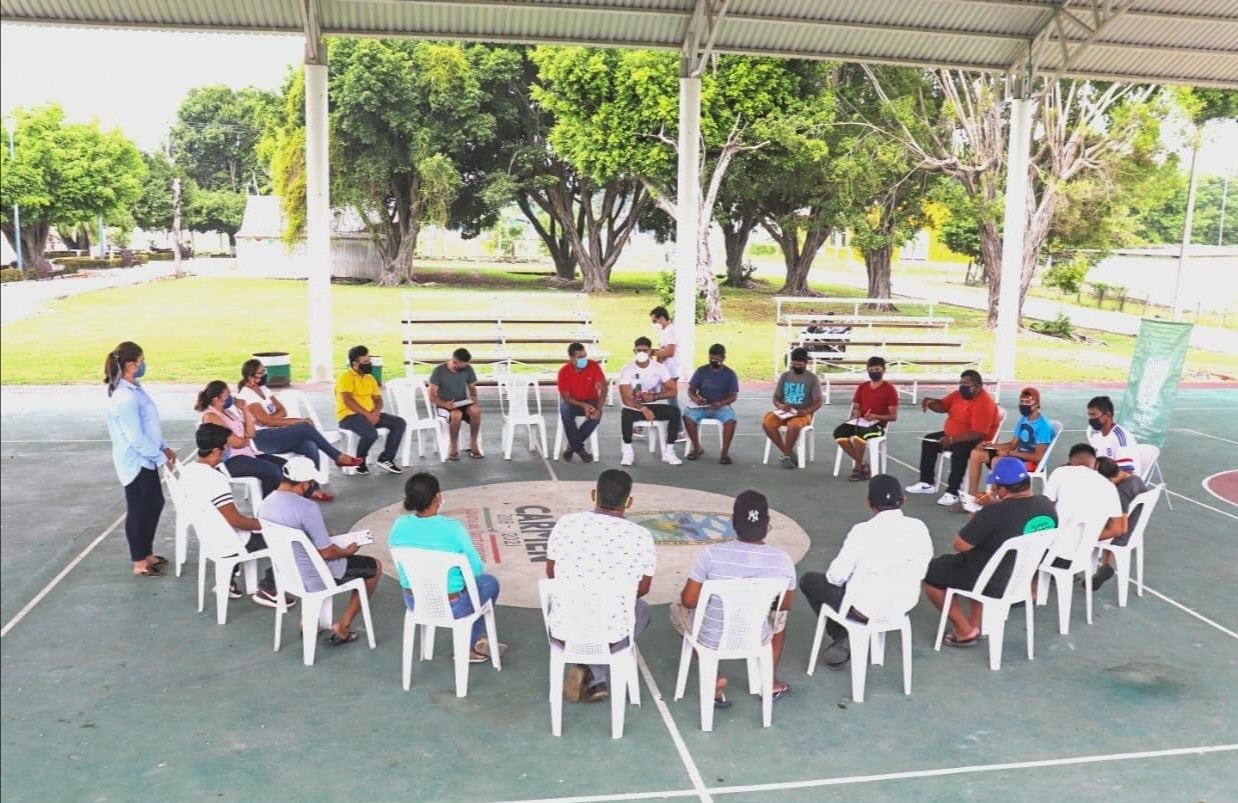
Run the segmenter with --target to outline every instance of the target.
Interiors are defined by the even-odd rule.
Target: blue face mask
[[[1032,405],[1020,404],[1018,407],[1020,414],[1021,415],[1026,417],[1031,415],[1033,411]]]
[[[143,360],[140,364],[138,369],[135,374],[135,378],[139,379],[143,377],[146,371],[147,364]]]
[[[232,396],[228,396],[224,401],[222,406],[224,410],[232,408],[234,404],[234,400]]]
[[[587,357],[577,357],[574,362],[575,367],[582,370],[586,368],[588,363]]]

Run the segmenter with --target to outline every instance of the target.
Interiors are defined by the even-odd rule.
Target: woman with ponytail
[[[146,369],[143,351],[137,344],[125,340],[105,357],[104,375],[109,397],[108,427],[113,446],[113,463],[119,479],[125,490],[126,508],[125,529],[135,576],[159,577],[166,558],[153,554],[153,544],[164,502],[158,467],[165,462],[170,468],[176,463],[176,454],[163,439],[156,405],[139,383]]]

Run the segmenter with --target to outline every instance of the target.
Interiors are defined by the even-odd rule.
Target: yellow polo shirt
[[[350,369],[341,373],[337,379],[335,388],[336,406],[336,420],[340,421],[349,416],[356,413],[343,402],[343,393],[351,393],[354,400],[366,411],[373,411],[375,407],[375,398],[381,398],[381,390],[377,382],[371,374],[360,374]]]

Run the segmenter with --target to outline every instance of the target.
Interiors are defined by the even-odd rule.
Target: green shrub
[[[1092,265],[1082,254],[1077,254],[1070,259],[1056,262],[1044,275],[1042,282],[1044,286],[1058,289],[1064,294],[1074,294],[1078,293]]]
[[[672,312],[673,317],[675,300],[675,273],[671,271],[664,271],[659,274],[655,284],[655,289],[662,305]],[[704,321],[705,299],[698,293],[696,298],[695,309],[696,323]]]
[[[5,283],[27,279],[25,272],[15,267],[7,267],[0,270],[0,283]]]
[[[1057,317],[1052,321],[1040,322],[1042,321],[1034,321],[1030,324],[1030,328],[1034,331],[1047,335],[1061,338],[1069,340],[1073,340],[1073,323],[1069,317],[1063,313],[1059,313]]]
[[[750,257],[765,256],[772,256],[776,254],[778,250],[777,246],[771,243],[757,243],[748,246],[748,253]]]
[[[64,257],[57,259],[56,263],[66,269],[83,270],[125,267],[121,256],[103,259],[96,257]],[[138,264],[149,261],[149,255],[143,253],[136,255]]]

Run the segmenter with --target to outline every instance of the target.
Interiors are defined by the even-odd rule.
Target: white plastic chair
[[[887,473],[888,457],[888,445],[889,429],[892,422],[887,422],[884,434],[866,440],[866,449],[871,456],[872,473],[877,474]],[[836,449],[836,455],[833,472],[833,476],[837,477],[840,472],[845,453],[839,444]]]
[[[717,429],[718,445],[719,450],[721,450],[724,442],[724,425],[720,420],[713,418],[704,418],[698,425],[698,435],[701,440],[705,437],[704,430],[707,426]]]
[[[806,459],[807,452],[807,461],[815,462],[815,412],[809,424],[801,429],[796,445],[796,450],[799,469],[805,469],[807,464]],[[763,464],[768,464],[773,442],[766,438],[763,460]],[[786,425],[779,426],[779,432],[785,436],[786,432]]]
[[[851,679],[853,701],[863,703],[868,663],[884,665],[885,633],[896,630],[900,632],[903,662],[903,688],[906,695],[911,694],[912,674],[911,628],[909,613],[918,603],[928,558],[906,561],[890,568],[889,573],[880,577],[869,575],[856,577],[847,583],[846,591],[837,611],[825,604],[821,606],[806,674],[814,675],[827,621],[833,621],[846,628],[851,652]],[[847,616],[853,607],[867,616],[867,622],[859,622]]]
[[[753,578],[749,579],[707,580],[702,584],[691,631],[683,636],[675,695],[674,700],[683,699],[694,650],[698,657],[701,728],[705,733],[713,730],[715,692],[719,660],[741,659],[747,662],[749,693],[762,696],[762,727],[770,727],[772,723],[773,664],[772,639],[764,634],[771,610],[780,610],[786,590],[786,580],[781,578]],[[700,643],[700,632],[710,600],[715,598],[721,607],[722,628],[716,645],[712,647]]]
[[[1036,479],[1040,479],[1042,491],[1046,483],[1050,465],[1050,458],[1054,448],[1058,441],[1063,428],[1062,422],[1050,420],[1048,422],[1052,429],[1052,438],[1035,470],[1029,472],[1029,478],[1034,489]]]
[[[291,418],[307,418],[327,441],[333,444],[340,443],[343,435],[352,433],[342,430],[325,430],[314,408],[299,390],[283,390],[277,396]],[[330,468],[333,461],[324,453],[320,451],[318,470],[314,479],[321,485],[330,483]],[[287,459],[297,456],[297,452],[282,452],[277,455]],[[345,446],[343,450],[351,454],[352,450]]]
[[[1098,541],[1098,537],[1105,525],[1103,521],[1098,523],[1069,521],[1060,524],[1057,537],[1043,561],[1038,573],[1036,604],[1042,606],[1047,604],[1051,584],[1055,582],[1057,587],[1059,631],[1063,636],[1068,634],[1073,595],[1073,581],[1076,574],[1084,574],[1084,584],[1086,619],[1088,624],[1093,624],[1092,573],[1091,558]],[[1066,566],[1053,566],[1060,559]]]
[[[256,477],[236,477],[230,474],[224,462],[221,461],[216,468],[228,478],[230,484],[235,488],[239,488],[249,502],[251,511],[251,517],[257,518],[260,504],[263,498],[261,491],[261,480]]]
[[[179,463],[170,471],[166,466],[160,467],[160,474],[168,489],[168,495],[172,502],[175,515],[174,557],[176,576],[181,577],[183,565],[187,560],[189,529],[193,524],[190,513],[188,501],[185,497],[179,474]]]
[[[404,419],[407,425],[402,446],[402,465],[411,465],[412,438],[416,436],[418,457],[425,457],[424,437],[428,434],[432,436],[431,445],[439,453],[440,461],[445,461],[447,453],[447,423],[436,415],[430,405],[428,387],[424,378],[397,378],[386,381],[384,389],[386,396],[390,399],[394,414]]]
[[[1031,583],[1045,553],[1053,543],[1058,534],[1057,528],[1009,538],[987,563],[972,589],[947,588],[934,649],[940,651],[951,604],[956,595],[982,603],[981,634],[988,637],[990,670],[1000,671],[1005,629],[1011,607],[1020,602],[1025,603],[1028,660],[1033,660],[1034,636],[1034,616]],[[1005,557],[1013,553],[1015,562],[1003,593],[998,598],[985,594],[984,590]]]
[[[278,652],[281,646],[283,617],[286,612],[285,592],[301,598],[301,621],[303,660],[306,666],[313,666],[319,628],[330,629],[333,619],[332,599],[337,595],[358,592],[362,614],[370,649],[374,649],[376,645],[365,581],[359,578],[337,585],[324,560],[303,532],[260,518],[274,573],[277,601],[274,634],[274,651]],[[316,591],[308,591],[299,570],[294,551],[295,543],[307,554],[324,589]]]
[[[659,439],[663,445],[666,445],[668,440],[668,422],[660,420],[648,421],[642,419],[633,423],[633,433],[640,431],[646,432],[648,443],[648,449],[650,453],[656,453]]]
[[[944,449],[939,452],[935,470],[935,490],[939,490],[943,483],[945,461],[952,460],[952,451]],[[986,441],[997,442],[1007,413],[1004,408],[998,407],[996,421],[994,427],[986,436]],[[967,486],[967,476],[965,473],[962,486]]]
[[[248,595],[258,592],[256,560],[269,557],[269,550],[247,551],[238,533],[212,505],[190,507],[191,521],[199,542],[198,579],[198,613],[204,610],[207,561],[213,561],[215,566],[214,574],[217,622],[222,625],[226,624],[231,580],[235,567],[241,564]]]
[[[565,435],[562,418],[558,417],[554,447],[552,457],[555,460],[559,460],[561,453],[565,447]],[[596,427],[589,437],[588,441],[591,452],[595,460],[599,460],[600,456],[598,429]],[[578,428],[583,422],[587,420],[585,416],[575,416],[576,423]]]
[[[622,738],[625,718],[625,704],[629,699],[633,705],[640,705],[640,697],[636,647],[634,637],[635,587],[592,581],[569,581],[562,579],[544,579],[539,582],[540,603],[550,651],[549,664],[549,695],[552,735],[561,737],[564,675],[567,664],[608,664],[610,671],[611,730],[613,739]],[[608,642],[598,640],[598,633],[604,633],[619,595],[631,595],[628,611],[627,644],[620,648],[612,648]],[[550,612],[553,607],[561,610],[559,631],[552,634],[550,626]]]
[[[456,697],[467,696],[471,629],[477,617],[484,617],[492,664],[496,670],[502,670],[493,603],[475,604],[479,597],[475,579],[467,558],[462,554],[406,547],[391,548],[392,559],[411,585],[410,591],[416,602],[415,610],[404,609],[402,680],[405,692],[411,688],[412,666],[417,626],[422,628],[421,661],[432,660],[436,628],[444,627],[452,630]],[[474,612],[458,619],[454,616],[447,590],[448,573],[454,569],[459,570],[463,577],[466,593],[474,603]]]
[[[526,429],[530,450],[536,450],[539,442],[542,456],[548,453],[545,422],[543,414],[539,382],[517,374],[508,374],[501,379],[500,403],[502,414],[502,440],[504,456],[507,461],[511,459],[516,428],[522,426]],[[534,399],[536,412],[530,408],[529,399],[530,391]]]
[[[1111,540],[1099,542],[1096,547],[1093,565],[1104,551],[1114,554],[1119,607],[1126,607],[1131,579],[1131,557],[1133,552],[1135,560],[1135,581],[1138,596],[1143,596],[1144,540],[1144,533],[1153,512],[1164,490],[1164,484],[1158,484],[1133,499],[1127,515],[1132,516],[1139,510],[1138,520],[1125,545],[1115,545]]]
[[[1140,469],[1139,476],[1150,487],[1153,483],[1153,474],[1159,479],[1158,483],[1165,492],[1164,496],[1169,509],[1173,510],[1171,498],[1166,486],[1165,480],[1159,466],[1159,456],[1161,448],[1150,444],[1138,444],[1137,448],[1140,462]]]

